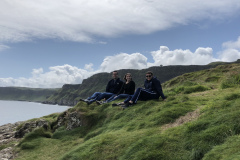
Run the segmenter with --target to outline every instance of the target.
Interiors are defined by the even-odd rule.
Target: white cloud
[[[94,72],[89,72],[86,70],[82,69],[69,65],[66,64],[62,66],[58,66],[50,67],[48,72],[44,72],[42,68],[38,69],[33,69],[32,73],[32,77],[28,78],[20,78],[16,79],[10,78],[0,78],[0,86],[20,86],[24,87],[43,88],[56,88],[60,87],[64,84],[78,84],[82,82],[82,80],[94,74]]]
[[[128,54],[126,53],[121,53],[114,56],[109,56],[105,58],[100,66],[100,71],[104,72],[108,72],[119,69],[139,69],[146,68],[147,66],[147,58],[143,55],[139,53]]]
[[[202,65],[207,64],[213,61],[217,61],[216,60],[213,56],[212,52],[212,48],[204,48],[200,47],[194,52],[189,51],[191,50],[185,50],[179,49],[171,51],[170,51],[168,47],[164,46],[160,46],[160,49],[156,51],[152,51],[151,53],[153,57],[154,61],[154,63],[150,63],[147,65],[152,66],[157,66],[162,65],[166,66],[167,65]]]
[[[168,29],[173,26],[187,24],[193,21],[198,22],[202,20],[220,20],[238,13],[240,8],[239,0],[200,0],[170,0],[133,0],[129,1],[125,0],[104,0],[100,1],[92,0],[53,0],[49,1],[37,0],[31,1],[33,0],[0,0],[0,42],[13,42],[30,41],[36,38],[55,38],[65,40],[84,42],[95,42],[94,37],[109,37],[118,36],[124,34],[147,34],[156,31]]]
[[[220,51],[220,56],[219,56],[221,60],[221,61],[228,62],[232,62],[238,60],[236,59],[240,59],[240,51],[236,49],[227,49],[225,50],[221,52]]]
[[[240,59],[240,35],[237,40],[238,41],[229,41],[222,44],[223,49],[224,50],[218,53],[219,57],[221,60],[222,61],[228,62],[237,61],[235,60]]]
[[[93,65],[92,63],[89,64],[85,64],[85,65],[84,69],[88,71],[93,71],[93,67],[92,69]]]
[[[228,48],[236,49],[240,49],[240,35],[237,40],[238,41],[230,41],[223,43],[222,47],[223,45],[223,49],[224,48],[230,49]]]

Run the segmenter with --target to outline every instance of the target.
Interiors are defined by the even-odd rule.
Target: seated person
[[[132,77],[130,73],[126,73],[128,74],[125,74],[124,78],[125,82],[122,87],[120,91],[118,91],[120,92],[111,96],[111,97],[104,101],[97,101],[98,104],[102,104],[107,103],[113,101],[117,99],[123,98],[127,98],[129,95],[133,95],[135,90],[135,83],[132,79]]]
[[[120,79],[119,77],[118,79],[118,73],[117,71],[113,71],[112,74],[112,78],[108,83],[106,88],[106,92],[96,92],[91,96],[86,99],[79,99],[82,101],[86,102],[88,105],[95,101],[99,101],[104,98],[106,99],[109,98],[113,95],[118,93],[122,87],[123,83]]]
[[[124,101],[122,108],[127,108],[127,107],[137,103],[138,100],[146,100],[159,99],[160,95],[164,101],[166,98],[163,93],[162,88],[162,87],[159,80],[158,79],[153,77],[153,73],[150,71],[149,70],[146,74],[146,79],[144,83],[144,85],[145,89],[141,88],[138,88],[134,94],[134,95],[127,96],[129,97]]]

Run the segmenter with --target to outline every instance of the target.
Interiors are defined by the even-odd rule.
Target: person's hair
[[[151,74],[149,75],[153,76],[153,72],[149,71],[147,71],[146,74]]]
[[[126,81],[127,81],[126,76],[129,75],[131,76],[131,80],[132,80],[132,76],[131,73],[126,73],[123,79]]]
[[[114,70],[116,71],[111,72],[113,73],[116,72],[118,76],[118,71]]]

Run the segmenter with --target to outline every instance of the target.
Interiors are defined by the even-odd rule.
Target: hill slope
[[[112,107],[110,103],[99,106],[92,104],[88,106],[84,102],[79,102],[76,106],[58,116],[55,114],[44,117],[51,122],[51,128],[45,131],[37,129],[26,136],[19,144],[17,148],[18,156],[18,160],[33,159],[40,160],[51,159],[74,160],[80,159],[87,160],[113,160],[117,159],[124,160],[151,160],[155,159],[168,160],[198,160],[202,159],[206,160],[225,159],[239,159],[240,155],[240,115],[240,92],[239,88],[240,82],[240,64],[229,64],[219,66],[213,69],[204,70],[196,72],[184,74],[168,81],[163,84],[163,90],[168,98],[166,102],[161,100],[144,101],[140,101],[135,105],[123,111],[117,107]],[[78,114],[81,121],[81,126],[69,131],[64,127],[68,126],[71,120],[66,117],[72,114]]]

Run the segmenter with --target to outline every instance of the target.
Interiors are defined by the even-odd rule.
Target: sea
[[[17,101],[6,101],[0,100],[0,126],[9,123],[14,123],[20,121],[25,121],[34,118],[38,118],[54,113],[58,112],[62,112],[70,108],[67,106],[52,105],[46,104],[37,103],[33,102]]]

